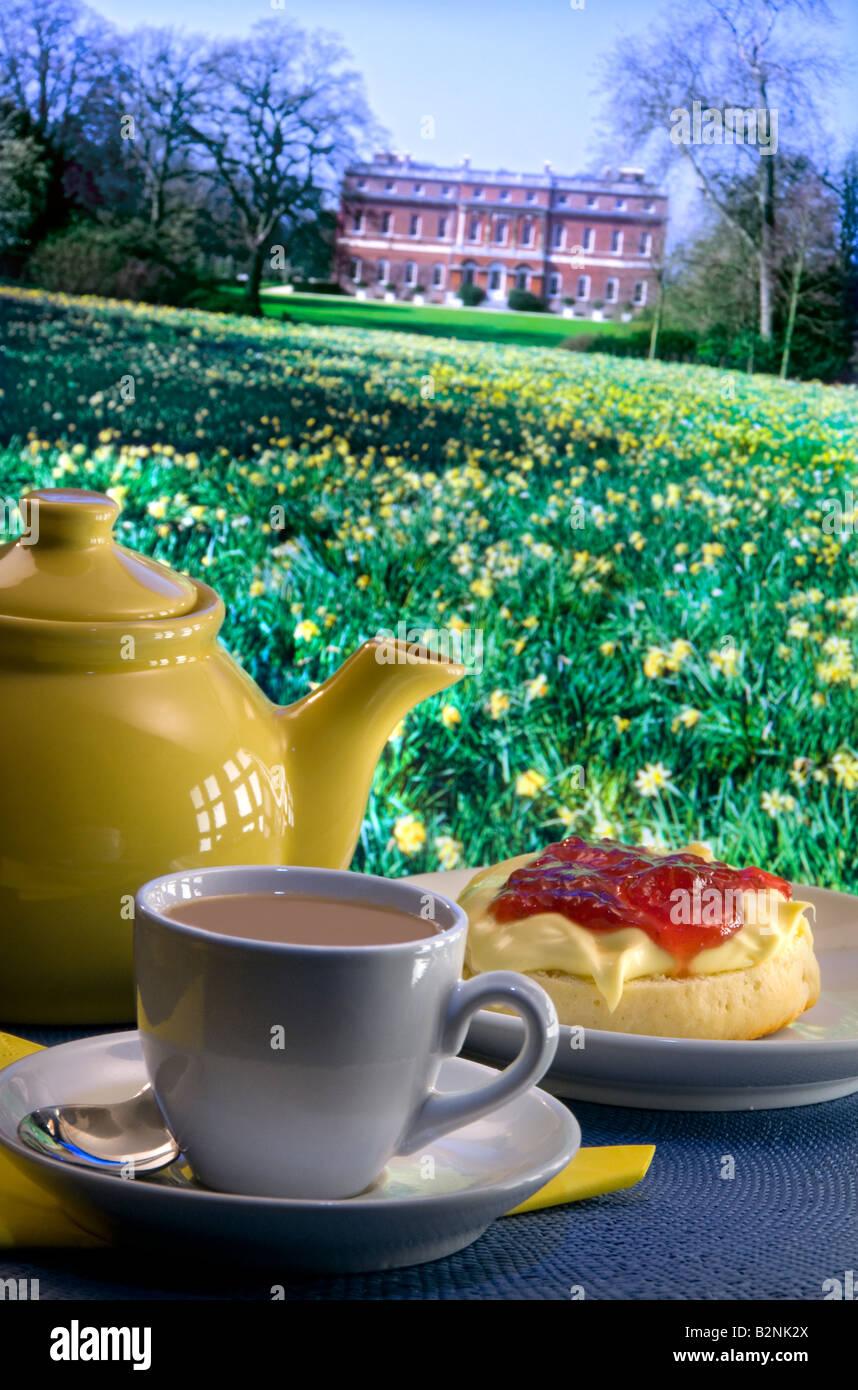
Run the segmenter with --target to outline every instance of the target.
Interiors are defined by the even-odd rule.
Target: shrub
[[[520,289],[513,289],[508,295],[508,306],[512,311],[545,312],[547,307],[544,300],[529,291]]]
[[[709,327],[700,338],[697,351],[697,360],[707,365],[724,367],[730,369],[746,370],[753,363],[753,370],[760,372],[776,372],[779,367],[782,344],[776,337],[770,342],[762,340],[754,330],[732,330],[722,324],[716,324]]]
[[[457,296],[465,307],[475,307],[481,304],[485,300],[486,296],[485,290],[474,284],[463,284],[457,292]]]
[[[624,357],[646,357],[649,351],[650,333],[649,329],[636,329],[628,333],[597,333],[577,335],[564,340],[561,346],[571,351],[597,352]],[[699,340],[697,334],[691,331],[667,327],[658,335],[657,358],[664,361],[681,362],[694,362],[699,360],[698,353]]]
[[[307,293],[342,296],[347,294],[346,288],[336,282],[322,281],[310,281],[294,279],[291,283],[296,293]]]
[[[75,294],[95,294],[106,297],[161,303],[178,302],[185,298],[193,279],[159,257],[158,250],[146,233],[131,226],[109,226],[79,222],[66,229],[53,234],[40,243],[27,263],[27,276],[45,289]]]
[[[222,313],[239,314],[243,312],[244,302],[242,297],[225,291],[216,287],[196,287],[183,298],[182,306],[214,313]]]

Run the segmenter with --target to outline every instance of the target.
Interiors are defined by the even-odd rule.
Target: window
[[[391,212],[384,212],[382,215],[382,234],[389,234],[392,230],[393,219]]]
[[[479,241],[480,237],[480,233],[481,223],[479,218],[471,218],[468,227],[468,240],[474,242]]]
[[[556,225],[553,230],[552,244],[555,249],[559,249],[564,245],[565,233],[565,228],[561,225]]]
[[[536,200],[536,196],[535,192],[531,191],[527,191],[525,197],[526,195],[526,202],[533,204]]]
[[[424,191],[424,186],[418,182],[413,185],[413,191],[415,195],[422,195]]]
[[[626,210],[626,200],[621,197],[616,197],[614,206],[616,210]]]
[[[389,280],[389,264],[387,260],[383,259],[378,261],[376,272],[376,280],[378,284],[386,284]]]
[[[366,188],[367,182],[365,178],[362,178],[357,181],[357,188],[362,190]]]
[[[647,232],[641,232],[639,240],[639,254],[643,256],[649,256],[651,252],[651,234]]]
[[[352,259],[350,262],[350,267],[349,272],[351,280],[356,283],[360,281],[361,275],[361,263],[360,259]]]
[[[395,192],[395,183],[391,181],[387,181],[385,185],[385,191],[389,193]]]
[[[515,274],[515,288],[521,290],[529,290],[530,272],[528,267],[517,267]]]
[[[559,194],[557,200],[558,204],[563,205],[567,205],[567,198],[566,194]]]
[[[560,295],[562,287],[562,280],[559,273],[552,273],[549,277],[549,293],[550,297],[555,298]]]
[[[421,220],[419,214],[411,214],[409,221],[409,235],[414,237],[420,235],[420,226]]]
[[[444,283],[444,272],[445,268],[443,264],[438,263],[433,266],[432,275],[432,284],[434,288],[442,288]]]
[[[409,261],[405,263],[404,272],[404,284],[409,287],[413,287],[416,283],[417,275],[417,267],[415,262]]]
[[[635,282],[633,297],[633,303],[636,305],[643,305],[646,303],[647,285],[647,281],[640,280]]]
[[[484,191],[482,187],[474,187],[472,196],[476,199],[480,199],[483,197]]]
[[[644,203],[643,208],[644,212],[651,213],[655,211],[655,205],[653,200],[649,200]]]
[[[598,208],[598,198],[594,195],[588,195],[586,199],[586,206],[589,208]]]
[[[614,228],[611,233],[611,240],[610,249],[612,253],[619,253],[622,251],[623,239],[623,232]]]
[[[495,221],[494,228],[494,242],[499,245],[506,244],[508,237],[508,219],[504,218],[499,218]]]
[[[503,268],[494,266],[489,270],[489,290],[496,293],[502,289],[503,273]]]
[[[616,302],[618,294],[618,281],[614,278],[610,278],[606,281],[605,298],[606,302]]]
[[[462,270],[462,285],[473,285],[475,280],[476,265],[472,262],[464,262]]]
[[[353,214],[352,221],[352,231],[359,233],[363,231],[363,212],[358,211]]]
[[[582,251],[591,251],[594,247],[594,232],[593,228],[584,228],[582,240]]]
[[[529,246],[533,244],[533,223],[527,220],[522,223],[521,230],[521,244],[524,246]]]
[[[578,277],[576,288],[576,298],[585,301],[589,300],[590,290],[590,280],[588,276],[583,275]]]
[[[500,201],[508,201],[510,196],[509,189],[501,189],[499,195]]]
[[[450,197],[452,194],[452,188],[448,185],[443,185],[441,189],[441,195],[444,197]]]
[[[447,236],[447,228],[448,218],[444,214],[438,217],[438,224],[437,233],[438,237],[442,239]]]

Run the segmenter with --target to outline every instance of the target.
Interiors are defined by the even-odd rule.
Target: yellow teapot
[[[120,509],[110,497],[95,492],[43,489],[21,500],[26,533],[0,549],[0,706],[4,761],[0,802],[0,1022],[85,1023],[131,1020],[134,1015],[131,943],[134,893],[144,881],[169,872],[221,864],[295,864],[347,868],[355,847],[377,759],[392,728],[413,705],[459,680],[465,667],[402,643],[368,640],[327,681],[291,707],[274,706],[217,641],[225,606],[213,589],[114,543],[110,532]]]

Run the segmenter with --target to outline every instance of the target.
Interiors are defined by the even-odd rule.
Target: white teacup
[[[202,1182],[213,1189],[243,1194],[322,1199],[348,1198],[369,1188],[394,1154],[412,1153],[511,1100],[542,1078],[557,1051],[558,1026],[554,1007],[544,990],[521,974],[497,971],[461,981],[468,918],[459,906],[410,883],[350,872],[299,867],[238,866],[172,874],[149,882],[137,894],[134,938],[139,1024],[146,1067],[165,1121]],[[182,923],[165,914],[178,904],[213,896],[272,892],[344,899],[391,907],[435,924],[426,937],[379,945],[308,945],[233,937]],[[472,1013],[488,1004],[507,1004],[523,1017],[526,1037],[518,1057],[489,1084],[464,1093],[438,1094],[433,1088],[443,1059],[460,1051]]]

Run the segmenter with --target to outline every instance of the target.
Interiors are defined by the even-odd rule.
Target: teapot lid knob
[[[35,543],[42,545],[57,545],[77,549],[110,542],[112,529],[120,511],[118,504],[110,496],[93,491],[54,489],[35,489],[22,496],[19,506],[26,531],[39,537]]]

